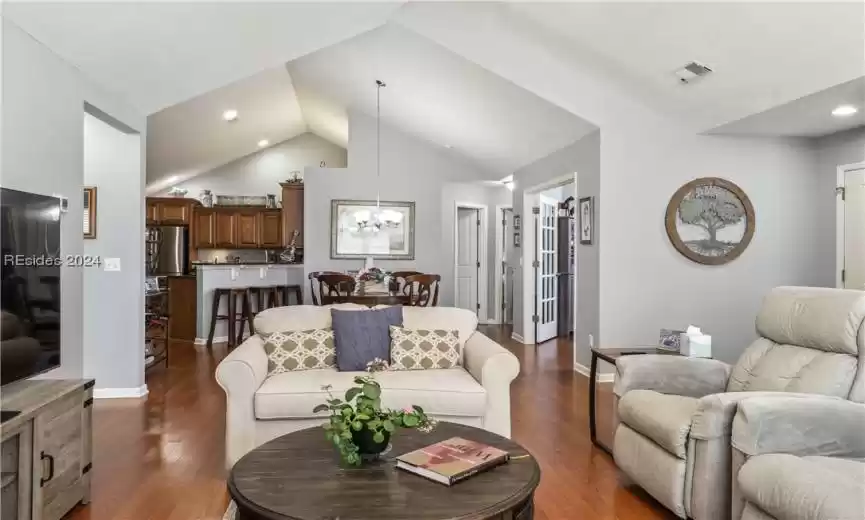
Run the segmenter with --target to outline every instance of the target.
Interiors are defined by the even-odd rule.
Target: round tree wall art
[[[748,197],[736,184],[721,178],[700,178],[687,183],[677,190],[667,206],[665,223],[667,233],[674,247],[684,256],[698,263],[709,265],[717,265],[724,264],[738,257],[747,248],[754,234],[755,220],[753,207]]]

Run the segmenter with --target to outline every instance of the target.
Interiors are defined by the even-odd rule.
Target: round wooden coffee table
[[[237,507],[237,520],[437,520],[448,519],[481,520],[529,520],[533,518],[533,494],[540,481],[540,470],[536,461],[519,445],[498,435],[476,428],[441,421],[432,433],[425,434],[412,430],[398,430],[392,439],[392,449],[378,461],[356,468],[345,468],[339,465],[338,455],[319,428],[306,429],[280,437],[261,446],[241,458],[231,471],[228,483],[229,492]],[[511,461],[449,487],[395,468],[394,457],[454,436],[476,441],[508,451],[512,457]]]

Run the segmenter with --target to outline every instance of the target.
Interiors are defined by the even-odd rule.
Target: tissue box
[[[707,358],[712,358],[711,345],[711,335],[688,336],[687,334],[682,334],[680,338],[680,351],[682,355],[690,357]]]

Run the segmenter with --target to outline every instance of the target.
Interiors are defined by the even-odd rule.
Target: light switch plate
[[[121,271],[121,263],[120,258],[105,258],[104,263],[104,271]]]

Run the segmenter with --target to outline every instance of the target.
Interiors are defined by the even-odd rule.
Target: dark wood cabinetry
[[[190,225],[192,219],[193,209],[201,204],[196,200],[189,198],[157,197],[148,197],[146,200],[146,223],[150,225]]]
[[[258,242],[259,247],[266,248],[279,248],[283,246],[282,227],[282,215],[280,210],[264,210],[259,213],[259,217],[260,221],[258,225],[259,229]]]
[[[214,248],[216,241],[216,230],[215,213],[212,209],[204,208],[196,208],[193,214],[191,230],[191,235],[192,247],[196,249],[201,249]]]
[[[280,183],[282,190],[282,245],[287,247],[291,241],[292,235],[296,229],[299,233],[296,242],[296,246],[301,247],[303,246],[304,231],[303,227],[304,219],[304,188],[303,184]]]
[[[254,248],[259,247],[259,231],[260,211],[254,210],[240,210],[235,213],[236,237],[236,242],[235,247],[242,248]]]
[[[237,215],[235,211],[231,210],[218,209],[214,211],[215,234],[214,247],[219,248],[233,248],[237,247],[236,230]]]

